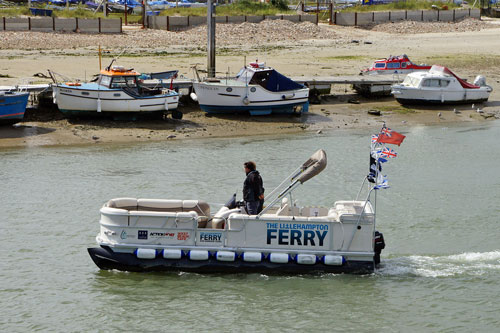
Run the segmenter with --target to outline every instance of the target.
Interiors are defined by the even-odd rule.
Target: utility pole
[[[208,57],[207,72],[207,76],[212,78],[215,77],[215,71],[216,73],[215,66],[216,63],[215,58],[215,36],[216,32],[215,9],[215,5],[214,0],[207,0],[207,28],[208,42],[207,49]]]

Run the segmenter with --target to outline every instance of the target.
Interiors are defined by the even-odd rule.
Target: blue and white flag
[[[385,175],[383,176],[379,174],[379,175],[377,178],[377,182],[375,186],[374,185],[374,189],[383,189],[390,188],[390,186],[388,184],[387,176]]]

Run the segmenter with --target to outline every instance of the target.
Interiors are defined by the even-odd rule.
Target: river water
[[[97,145],[78,147],[35,147],[0,150],[1,201],[0,264],[0,332],[48,331],[52,332],[165,331],[335,331],[498,332],[500,325],[500,251],[499,204],[500,200],[499,151],[500,123],[470,125],[399,128],[407,137],[401,147],[394,147],[400,156],[383,166],[392,188],[378,193],[377,226],[386,238],[386,248],[382,253],[382,267],[373,274],[362,276],[325,274],[312,276],[202,275],[187,273],[133,273],[99,270],[87,254],[87,247],[95,246],[100,206],[112,197],[204,199],[213,204],[223,203],[237,190],[239,198],[244,177],[242,162],[255,159],[268,192],[319,148],[326,149],[329,163],[325,171],[298,189],[295,195],[300,205],[331,205],[334,201],[354,198],[368,169],[370,131],[362,130],[275,137],[200,140],[124,145]]]

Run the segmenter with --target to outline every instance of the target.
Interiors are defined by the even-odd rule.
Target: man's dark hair
[[[244,163],[244,167],[248,168],[251,172],[252,171],[256,170],[256,166],[255,162],[251,161],[249,161]]]

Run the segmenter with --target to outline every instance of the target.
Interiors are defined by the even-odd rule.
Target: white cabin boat
[[[139,78],[141,74],[130,69],[126,69],[120,66],[109,66],[101,72],[96,82],[83,83],[77,82],[60,83],[53,86],[53,98],[60,111],[67,116],[99,116],[99,115],[128,118],[143,115],[153,115],[162,116],[166,113],[171,113],[174,118],[182,118],[182,113],[176,111],[178,104],[179,94],[173,90],[160,87],[153,89],[143,86]]]
[[[481,76],[477,76],[473,85],[467,82],[457,76],[447,68],[442,66],[435,65],[427,72],[416,72],[408,74],[403,82],[392,86],[392,93],[398,102],[402,104],[424,104],[428,103],[435,104],[452,104],[482,102],[487,101],[492,90],[492,88],[486,84],[485,78]]]
[[[380,253],[384,246],[383,235],[375,231],[375,211],[369,199],[371,190],[365,200],[338,200],[330,207],[305,206],[299,207],[295,205],[291,194],[294,189],[319,173],[326,167],[327,160],[325,151],[319,150],[314,154],[264,199],[269,203],[259,215],[248,215],[242,205],[227,204],[212,216],[208,202],[200,200],[176,200],[120,198],[110,200],[100,210],[100,231],[96,238],[99,247],[87,249],[96,266],[102,269],[115,269],[129,271],[185,271],[207,273],[219,272],[308,273],[314,272],[355,273],[368,273],[373,271],[380,260]]]
[[[198,101],[201,109],[208,113],[235,113],[248,112],[252,115],[268,115],[272,113],[291,113],[300,114],[308,111],[309,104],[308,99],[310,89],[286,77],[262,63],[255,62],[241,69],[235,78],[208,78],[202,81],[198,78],[198,82],[193,83],[194,90],[193,99]]]

